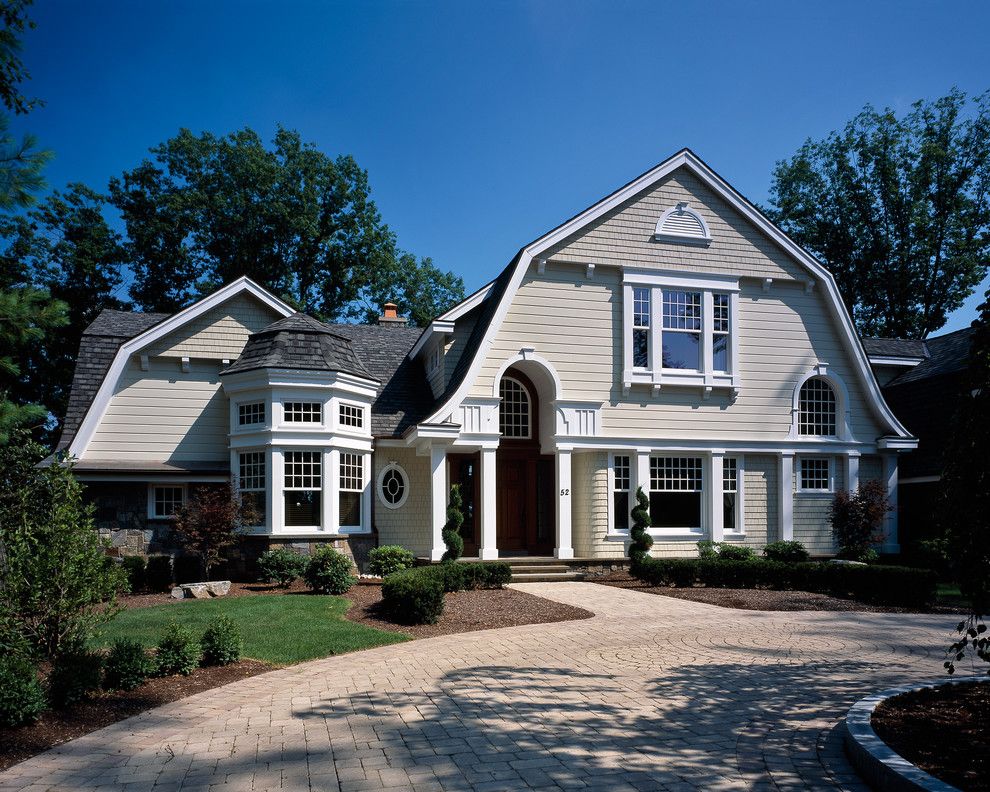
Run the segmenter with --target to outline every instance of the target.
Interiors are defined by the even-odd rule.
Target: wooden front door
[[[524,552],[534,555],[550,554],[553,550],[555,539],[555,501],[553,497],[553,458],[535,454],[500,452],[496,468],[497,508],[497,530],[496,543],[499,551]]]

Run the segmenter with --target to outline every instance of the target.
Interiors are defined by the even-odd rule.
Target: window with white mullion
[[[730,372],[731,320],[730,294],[724,293],[712,293],[712,341],[713,345],[712,362],[713,371],[721,373]]]
[[[320,526],[322,521],[321,510],[323,455],[321,451],[286,451],[283,456],[284,462],[283,484],[285,513],[284,514],[285,526],[303,526],[307,527]]]
[[[364,455],[350,452],[340,452],[338,481],[339,523],[341,527],[358,527],[362,525],[362,499],[365,483],[365,464]]]
[[[739,512],[739,472],[736,458],[723,458],[723,482],[722,486],[723,498],[723,531],[730,533],[741,533],[743,529]]]
[[[651,289],[643,287],[636,287],[632,289],[633,297],[632,357],[634,368],[647,369],[651,367],[650,344],[650,331],[652,319],[651,312]]]
[[[266,511],[267,471],[266,452],[262,451],[239,452],[239,474],[238,485],[242,504],[254,524],[261,525],[265,523]]]
[[[689,291],[675,290],[664,288],[662,292],[662,368],[695,371],[702,371],[701,353],[702,329],[702,293],[698,291]]]
[[[699,532],[702,526],[703,466],[701,457],[650,457],[650,515],[652,525],[659,529]]]
[[[615,455],[613,459],[613,531],[627,531],[630,526],[630,495],[632,478],[631,477],[631,457],[624,455]]]

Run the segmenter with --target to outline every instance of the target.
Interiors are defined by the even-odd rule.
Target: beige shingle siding
[[[387,447],[379,447],[374,454],[372,485],[374,489],[373,498],[374,521],[380,545],[398,544],[419,556],[428,555],[431,549],[430,484],[429,458],[417,456],[414,449]],[[378,498],[377,485],[379,473],[392,461],[403,467],[408,477],[409,494],[404,504],[399,509],[387,509]]]
[[[218,363],[192,359],[189,373],[183,372],[179,361],[173,358],[151,358],[148,371],[142,371],[137,361],[130,361],[85,454],[87,460],[103,459],[147,461],[187,460],[228,461],[228,402],[220,387]]]
[[[174,332],[154,343],[145,353],[152,356],[201,358],[210,359],[236,359],[244,348],[248,335],[261,330],[282,316],[276,313],[249,295],[240,294],[232,298],[216,308],[191,321]]]
[[[793,513],[794,539],[803,543],[808,551],[813,555],[832,555],[836,551],[829,521],[830,508],[834,498],[834,493],[803,493],[796,491],[796,482],[799,471],[800,457],[795,458],[795,488]],[[844,466],[840,457],[833,458],[835,478],[835,492],[846,489]]]
[[[869,455],[861,457],[859,470],[860,482],[865,483],[869,481],[882,481],[883,474],[882,469],[882,459],[878,456]]]
[[[441,369],[443,373],[441,392],[449,385],[455,369],[474,330],[481,308],[476,308],[456,321],[454,331],[445,345]]]
[[[625,547],[622,541],[609,540],[607,536],[609,527],[609,500],[611,496],[608,487],[608,455],[603,452],[575,453],[572,458],[572,477],[574,497],[572,504],[572,539],[575,553],[577,557],[625,558]]]
[[[807,280],[806,271],[693,175],[682,168],[611,212],[592,225],[549,251],[547,258],[556,261],[603,264],[621,264],[686,271],[736,274],[744,276]],[[681,201],[686,201],[704,217],[713,238],[709,248],[653,241],[656,224],[663,212]]]

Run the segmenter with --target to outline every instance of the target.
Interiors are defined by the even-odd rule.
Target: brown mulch
[[[133,691],[101,692],[91,699],[63,710],[51,710],[46,712],[33,724],[16,728],[0,728],[0,771],[48,749],[139,713],[188,696],[271,670],[272,665],[254,660],[243,660],[228,666],[195,669],[188,677],[180,675],[151,679]]]
[[[880,738],[902,757],[939,779],[959,788],[975,792],[990,792],[990,680],[975,683],[948,685],[901,694],[881,703],[872,714],[872,726]]]
[[[707,588],[702,587],[684,588],[650,586],[634,578],[626,570],[598,578],[594,582],[605,585],[736,609],[770,611],[844,611],[890,613],[915,613],[919,612],[957,614],[961,611],[956,607],[936,605],[922,611],[915,609],[893,606],[878,605],[811,592],[755,589]]]
[[[53,710],[44,713],[36,723],[18,728],[0,728],[0,771],[55,746],[163,704],[271,670],[274,666],[254,660],[243,660],[230,666],[195,669],[192,675],[150,679],[134,691],[102,692],[91,699],[61,711]],[[510,589],[456,592],[445,595],[445,611],[437,624],[414,626],[397,625],[387,620],[381,610],[381,584],[363,580],[344,596],[353,603],[346,616],[349,620],[387,631],[405,633],[414,639],[486,629],[590,618],[591,612]],[[233,583],[228,597],[309,592],[300,580],[287,589],[279,589],[266,584]],[[119,602],[129,609],[180,602],[166,593],[122,596]]]

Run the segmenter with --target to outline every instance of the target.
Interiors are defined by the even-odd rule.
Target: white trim
[[[153,521],[173,521],[176,515],[157,515],[155,511],[156,502],[155,491],[158,488],[163,488],[180,489],[182,493],[181,505],[185,506],[188,496],[188,488],[186,482],[150,481],[147,488],[148,493],[147,514],[148,520]]]
[[[923,357],[903,357],[881,356],[869,356],[870,365],[912,368],[920,364],[927,359]]]
[[[688,203],[683,201],[664,211],[657,223],[653,237],[658,241],[681,243],[688,243],[707,246],[711,244],[711,236],[708,225],[700,213],[689,207]],[[663,225],[670,216],[675,213],[688,215],[699,222],[702,229],[702,234],[687,234],[663,230]]]
[[[231,298],[244,293],[250,294],[284,317],[294,314],[294,309],[246,277],[241,277],[194,304],[164,320],[146,331],[123,343],[120,347],[69,447],[68,454],[77,458],[82,458],[96,430],[104,416],[114,393],[116,385],[124,371],[130,358],[151,343],[173,332],[194,319]]]
[[[817,495],[834,494],[836,490],[836,469],[834,456],[815,454],[800,454],[797,459],[794,482],[790,485],[794,488],[796,494],[803,495]],[[828,485],[826,489],[805,487],[802,466],[804,461],[826,460],[828,468]]]
[[[454,321],[450,320],[435,319],[431,322],[420,336],[415,344],[406,357],[410,360],[414,360],[419,353],[429,341],[438,335],[443,336],[448,335],[454,332],[455,326]]]
[[[926,476],[921,476],[905,478],[899,478],[899,485],[933,483],[938,483],[942,479],[941,475],[930,475]]]
[[[408,475],[404,468],[398,463],[394,461],[391,461],[381,469],[377,478],[375,490],[378,497],[378,501],[387,509],[393,510],[401,508],[405,503],[408,498],[410,488]],[[403,492],[399,500],[393,504],[384,498],[382,492],[382,486],[385,476],[388,472],[393,470],[398,471],[403,480]]]
[[[499,389],[501,380],[507,370],[514,365],[523,362],[532,362],[541,366],[553,381],[555,391],[551,398],[553,402],[564,398],[563,388],[559,375],[551,362],[542,356],[536,354],[533,347],[523,347],[518,354],[504,360],[495,375],[492,394],[493,398],[500,399]]]
[[[794,536],[793,512],[794,502],[794,456],[792,452],[784,452],[780,454],[778,468],[778,511],[779,539],[786,541],[793,540]]]
[[[534,396],[522,381],[517,378],[510,375],[505,375],[499,379],[498,386],[501,391],[502,382],[511,381],[521,389],[526,398],[526,433],[522,435],[507,436],[503,435],[499,426],[499,434],[510,440],[526,440],[533,439],[533,404]],[[500,397],[499,412],[499,421],[501,425],[501,411],[502,405]]]
[[[842,379],[828,370],[827,364],[819,363],[799,380],[795,386],[792,393],[791,427],[788,435],[789,439],[805,441],[819,441],[833,437],[826,435],[799,435],[800,415],[800,393],[805,384],[811,380],[818,378],[826,382],[831,388],[835,397],[836,412],[835,416],[836,430],[835,438],[839,440],[856,442],[851,433],[850,406],[848,391]]]
[[[622,267],[622,282],[637,285],[668,287],[679,289],[691,289],[700,291],[739,292],[740,288],[739,282],[742,277],[735,277],[702,273],[692,273],[688,276],[682,272],[636,268],[632,267]]]
[[[878,439],[877,444],[877,448],[885,450],[912,450],[917,448],[919,443],[918,439],[913,437],[903,438],[886,436]]]
[[[629,540],[633,522],[630,514],[636,503],[636,468],[637,464],[636,455],[628,451],[609,453],[607,457],[607,486],[608,490],[606,539]],[[625,492],[628,496],[628,506],[626,518],[627,529],[616,529],[615,524],[615,497],[616,492]],[[628,460],[629,472],[629,488],[625,490],[616,490],[615,485],[615,457],[624,457]]]
[[[911,435],[898,420],[883,399],[878,384],[832,274],[764,216],[690,151],[685,148],[578,215],[523,248],[518,255],[511,278],[466,374],[454,394],[426,419],[427,423],[443,421],[468,394],[490,350],[495,337],[505,318],[512,300],[532,260],[537,256],[664,178],[678,168],[685,167],[809,271],[823,286],[824,297],[838,322],[840,333],[875,412],[885,425],[899,438],[910,439]]]
[[[455,321],[482,303],[489,295],[494,284],[494,279],[467,297],[463,301],[439,316],[436,320],[444,320]]]

